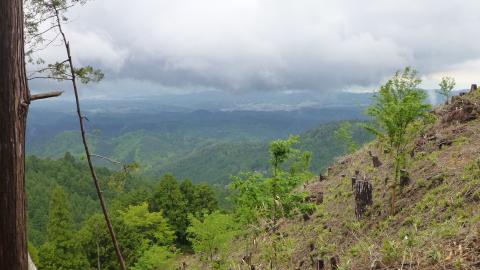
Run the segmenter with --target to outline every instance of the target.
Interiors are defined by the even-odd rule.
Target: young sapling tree
[[[438,93],[445,97],[446,101],[446,103],[447,105],[452,95],[453,88],[455,87],[456,83],[455,79],[452,77],[444,76],[446,77],[442,77],[440,84],[439,82],[440,89],[436,91]]]
[[[393,182],[391,186],[391,197],[390,214],[394,216],[395,212],[396,194],[401,172],[406,163],[407,153],[407,148],[410,141],[409,134],[415,133],[412,129],[418,128],[417,122],[423,120],[425,121],[431,119],[429,112],[431,106],[425,102],[427,95],[424,91],[418,88],[421,81],[416,70],[407,66],[403,71],[397,71],[394,76],[383,85],[373,99],[373,103],[367,110],[367,114],[374,119],[376,126],[370,125],[365,127],[370,131],[374,133],[380,140],[384,142],[386,147],[393,158]]]
[[[352,125],[350,122],[346,121],[341,123],[339,128],[335,131],[335,135],[338,140],[340,140],[346,144],[348,153],[352,153],[356,151],[359,147],[358,145],[353,138],[352,131]]]

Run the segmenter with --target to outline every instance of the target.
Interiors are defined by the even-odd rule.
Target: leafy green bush
[[[202,258],[206,259],[212,266],[221,262],[225,259],[233,240],[240,232],[238,224],[231,215],[225,214],[218,212],[213,212],[215,213],[205,215],[202,221],[190,214],[189,218],[191,225],[187,230],[188,234],[188,239],[192,242],[192,246],[196,254],[201,254]]]

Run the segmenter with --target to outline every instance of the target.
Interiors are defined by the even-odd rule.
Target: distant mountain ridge
[[[271,112],[276,111],[293,111],[311,108],[312,109],[318,109],[336,107],[365,107],[370,103],[373,93],[327,92],[299,91],[262,92],[232,93],[217,91],[206,91],[182,94],[170,94],[143,96],[121,97],[117,98],[107,97],[90,97],[82,100],[82,106],[85,112],[90,113],[149,113],[178,112],[192,112],[197,110],[220,111],[253,111],[258,112],[267,111]],[[49,111],[73,113],[75,108],[72,97],[67,94],[63,97],[40,104],[33,104],[32,109],[36,108]]]

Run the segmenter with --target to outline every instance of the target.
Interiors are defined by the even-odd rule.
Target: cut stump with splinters
[[[357,180],[354,185],[355,205],[355,214],[357,219],[361,219],[364,215],[367,209],[367,207],[373,204],[373,195],[372,197],[373,188],[372,184],[364,178],[364,180]]]

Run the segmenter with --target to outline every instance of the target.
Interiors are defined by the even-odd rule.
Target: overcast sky
[[[76,60],[83,65],[94,65],[103,69],[107,78],[99,84],[87,87],[99,93],[114,89],[120,95],[148,95],[152,93],[180,93],[193,91],[214,90],[237,92],[306,90],[321,93],[332,91],[358,91],[375,89],[396,70],[408,65],[416,67],[424,77],[424,88],[435,88],[441,76],[448,75],[456,77],[459,88],[467,88],[472,82],[480,82],[480,0],[329,0],[151,0],[96,0],[72,11],[69,16],[74,20],[67,25],[67,31]],[[59,48],[46,52],[48,58],[55,56]]]

